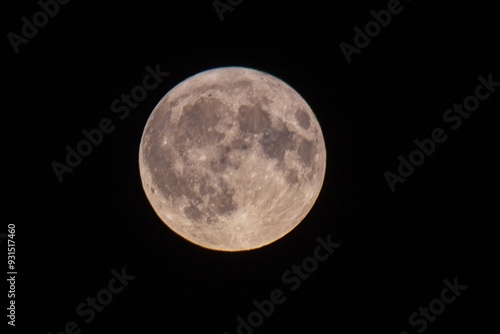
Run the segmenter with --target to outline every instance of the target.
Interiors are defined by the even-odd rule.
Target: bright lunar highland
[[[184,80],[167,93],[153,110],[144,129],[139,150],[139,166],[143,188],[153,208],[164,223],[179,235],[193,243],[206,248],[223,251],[240,251],[258,248],[276,241],[294,229],[306,216],[316,201],[324,181],[326,165],[326,149],[320,125],[310,107],[298,93],[283,81],[267,73],[243,67],[223,67],[202,72]]]

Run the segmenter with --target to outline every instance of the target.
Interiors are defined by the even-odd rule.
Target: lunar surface
[[[324,180],[326,165],[326,153],[323,135],[319,124],[312,110],[299,94],[284,82],[267,73],[243,67],[223,67],[202,72],[183,81],[166,94],[154,109],[146,124],[140,144],[139,157],[140,174],[145,193],[155,211],[164,223],[180,236],[199,246],[220,251],[240,251],[258,248],[276,241],[291,231],[305,218],[317,199]]]

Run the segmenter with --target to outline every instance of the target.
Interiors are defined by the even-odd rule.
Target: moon
[[[322,188],[326,166],[326,149],[320,125],[311,108],[297,92],[283,81],[265,72],[243,67],[221,67],[201,72],[181,82],[168,92],[155,107],[146,124],[139,147],[139,166],[142,185],[148,200],[159,217],[171,230],[194,244],[213,250],[234,252],[260,248],[281,238],[297,226],[311,210]]]

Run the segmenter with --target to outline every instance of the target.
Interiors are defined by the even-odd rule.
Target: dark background
[[[211,2],[74,1],[60,7],[60,12],[16,55],[5,37],[6,108],[3,115],[5,200],[6,224],[16,223],[17,267],[17,331],[24,333],[60,333],[68,321],[77,321],[83,333],[236,333],[236,318],[253,312],[252,300],[268,299],[270,291],[281,288],[288,299],[254,333],[351,333],[417,331],[408,324],[408,316],[440,296],[445,279],[469,286],[424,332],[428,333],[483,333],[498,326],[499,298],[498,253],[498,120],[500,88],[454,132],[442,119],[444,111],[473,93],[480,75],[500,81],[498,12],[492,1],[401,1],[404,8],[348,65],[338,45],[343,41],[353,45],[354,26],[362,27],[371,20],[370,11],[386,9],[387,1],[304,2],[245,0],[221,22]],[[321,194],[307,218],[284,238],[258,250],[234,253],[216,252],[196,246],[176,235],[156,216],[143,191],[138,168],[138,147],[145,124],[156,103],[179,82],[201,71],[220,66],[245,66],[268,72],[290,84],[308,102],[321,124],[327,147],[327,171]],[[66,144],[74,147],[83,137],[80,131],[96,127],[105,116],[112,119],[117,128],[59,184],[50,164],[54,161],[64,162]],[[416,148],[412,140],[428,138],[436,126],[445,129],[448,139],[392,193],[383,176],[386,169],[396,173],[399,155],[407,156]],[[170,75],[122,122],[110,110],[111,102],[143,81],[146,66],[158,65]],[[136,278],[88,325],[75,313],[76,306],[108,286],[112,269],[123,268]],[[312,254],[319,237],[330,236],[342,246],[293,292],[281,280],[282,273]],[[31,17],[39,8],[35,1],[8,2],[4,32],[20,33],[23,16]]]

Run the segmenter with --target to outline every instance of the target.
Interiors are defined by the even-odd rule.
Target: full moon
[[[297,92],[283,81],[267,73],[243,67],[222,67],[205,71],[188,78],[177,85],[164,96],[154,109],[145,126],[139,149],[139,168],[144,191],[155,212],[168,227],[180,236],[201,247],[221,251],[240,251],[260,248],[281,238],[297,226],[311,210],[319,194],[324,181],[326,165],[326,150],[321,128],[311,108]]]

